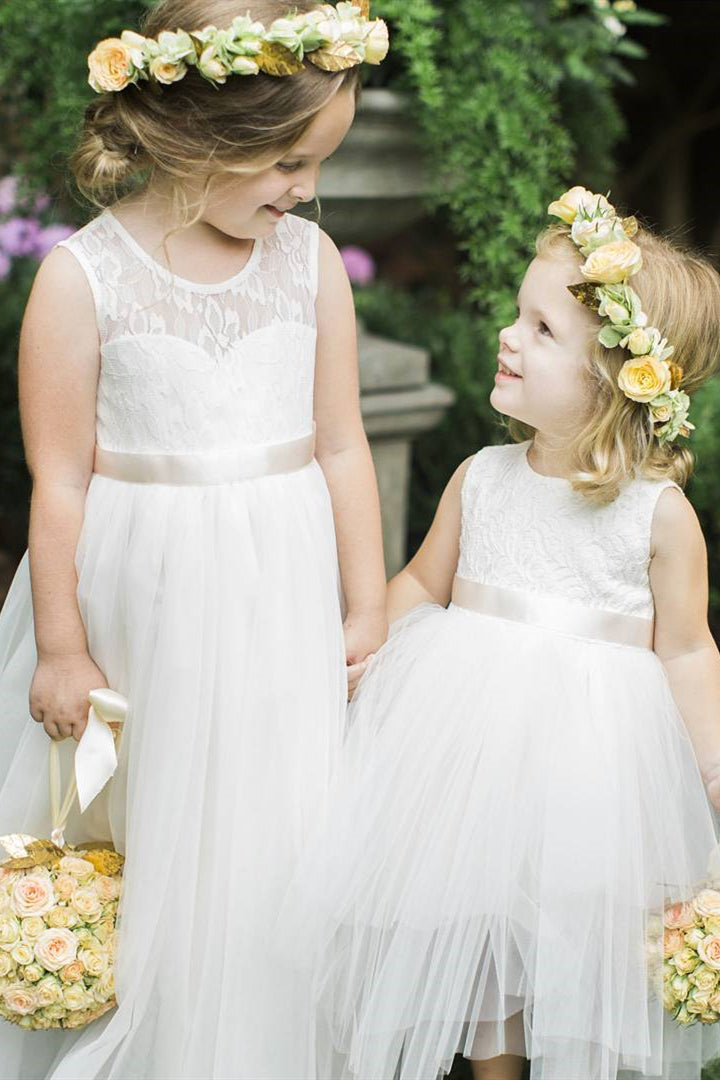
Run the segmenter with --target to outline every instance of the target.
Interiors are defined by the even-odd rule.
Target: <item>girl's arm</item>
[[[38,272],[25,315],[20,342],[19,371],[20,406],[26,457],[32,479],[29,548],[37,658],[37,665],[30,692],[30,712],[52,738],[80,737],[86,726],[89,690],[107,685],[104,677],[88,654],[85,632],[76,600],[75,552],[83,518],[85,497],[92,471],[95,439],[95,405],[99,363],[99,347],[92,297],[82,271],[70,253],[58,248],[49,255]]]
[[[686,724],[709,796],[715,808],[720,810],[720,655],[707,623],[708,585],[706,548],[697,518],[688,500],[677,489],[671,489],[660,496],[653,521],[650,578],[656,613],[654,649],[665,666],[674,698]]]
[[[385,604],[386,592],[379,499],[373,464],[360,413],[355,315],[351,288],[340,255],[332,241],[321,231],[319,257],[319,285],[316,309],[318,334],[315,386],[315,417],[317,428],[316,457],[325,475],[332,500],[341,573],[346,604],[345,631],[347,664],[360,665],[383,644],[387,634]]]
[[[450,602],[453,580],[459,559],[461,519],[461,491],[466,472],[473,458],[468,458],[457,469],[450,480],[442,496],[431,527],[421,547],[409,564],[392,579],[388,588],[388,619],[393,622],[418,604],[429,602],[446,606]]]

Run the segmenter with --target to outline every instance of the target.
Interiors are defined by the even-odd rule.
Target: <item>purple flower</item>
[[[40,223],[35,219],[29,219],[14,217],[0,225],[0,250],[12,257],[21,257],[35,254],[41,229]]]
[[[15,207],[17,188],[17,179],[13,176],[6,176],[0,180],[0,214],[5,215],[10,214]]]
[[[73,227],[61,224],[54,224],[41,229],[37,237],[35,249],[33,253],[40,259],[44,258],[56,244],[72,235],[76,231]]]
[[[9,276],[11,268],[11,259],[0,250],[0,281],[4,280]]]
[[[366,250],[356,246],[344,246],[340,253],[351,282],[360,285],[368,285],[374,280],[376,273],[376,265],[372,256]]]
[[[36,214],[41,214],[51,206],[51,198],[46,194],[40,194],[36,196],[33,209]]]

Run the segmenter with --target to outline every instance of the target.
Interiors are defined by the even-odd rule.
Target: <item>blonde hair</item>
[[[574,489],[596,503],[610,503],[634,474],[651,479],[671,479],[683,488],[693,472],[694,456],[684,441],[660,445],[654,435],[649,409],[628,399],[618,386],[618,373],[630,354],[622,348],[606,349],[594,335],[589,345],[587,375],[592,387],[593,412],[571,444],[572,473],[570,478]],[[720,368],[720,276],[707,259],[641,227],[633,240],[642,250],[643,268],[630,282],[640,297],[650,325],[657,326],[676,350],[671,360],[683,368],[682,389],[691,394]],[[579,268],[583,259],[571,238],[567,225],[552,225],[540,234],[535,245],[538,257],[572,259],[578,264],[578,283],[582,280]],[[532,436],[535,430],[513,419],[507,425],[516,442]]]
[[[218,90],[192,69],[183,81],[167,86],[148,84],[102,95],[87,107],[81,140],[70,162],[79,190],[98,207],[108,207],[130,188],[147,184],[160,175],[169,181],[181,216],[189,214],[182,190],[187,180],[204,177],[207,191],[211,177],[227,171],[249,175],[279,159],[298,141],[317,114],[343,85],[358,92],[358,69],[332,74],[308,64],[294,76],[274,77],[263,74],[231,78]],[[199,30],[210,23],[225,28],[240,11],[237,0],[161,0],[146,14],[141,33],[152,38],[163,30]],[[290,10],[289,0],[247,0],[241,10],[267,25]],[[292,6],[302,13],[318,6],[313,0],[293,0]]]

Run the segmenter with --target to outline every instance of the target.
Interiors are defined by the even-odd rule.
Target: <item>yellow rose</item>
[[[618,386],[628,398],[636,402],[647,403],[669,389],[671,377],[668,366],[664,363],[651,356],[643,357],[626,361],[621,370],[618,377]]]
[[[74,1011],[89,1008],[93,1003],[92,999],[84,987],[76,983],[67,987],[63,991],[63,1003],[67,1009]]]
[[[685,947],[678,954],[674,956],[672,962],[679,974],[683,975],[687,975],[694,971],[700,962],[697,952],[693,948]],[[671,930],[670,933],[675,933]]]
[[[33,946],[25,942],[21,942],[11,951],[11,956],[15,963],[22,966],[31,964],[34,958]]]
[[[581,268],[582,275],[589,281],[606,284],[614,284],[623,282],[629,277],[638,272],[642,266],[642,256],[640,248],[629,239],[610,242],[602,246],[591,253]]]
[[[660,404],[662,405],[652,406],[651,409],[652,418],[655,423],[666,423],[671,419],[672,413],[672,407],[668,404]],[[700,930],[699,933],[703,934]]]
[[[109,38],[100,42],[88,58],[89,72],[89,82],[93,89],[99,92],[114,92],[123,90],[130,82],[133,74],[133,65],[130,47],[118,38]]]
[[[35,987],[35,991],[39,1006],[43,1008],[59,1005],[62,1001],[62,986],[55,977],[51,975],[46,975]]]
[[[690,980],[702,991],[713,991],[717,985],[720,974],[718,971],[701,964],[691,973]]]
[[[369,25],[369,32],[365,39],[365,61],[372,65],[379,65],[385,58],[389,50],[389,37],[388,28],[385,22],[380,19],[372,21]]]
[[[149,67],[149,74],[160,83],[167,85],[171,84],[183,78],[187,71],[187,67],[185,63],[181,61],[176,63],[166,60],[161,57],[156,57],[151,63]]]
[[[9,951],[17,944],[20,939],[21,933],[21,923],[11,914],[7,913],[0,916],[0,947]]]
[[[558,217],[569,225],[573,223],[582,204],[588,211],[595,208],[605,213],[609,213],[612,209],[607,199],[601,195],[596,195],[581,186],[574,186],[560,196],[559,200],[552,202],[548,207],[548,214]]]
[[[57,906],[47,913],[46,920],[48,926],[52,928],[71,928],[78,924],[79,918],[78,914],[71,908]]]
[[[23,919],[21,923],[21,930],[22,940],[31,943],[38,939],[38,938],[46,928],[45,920],[39,916],[30,916]]]
[[[78,958],[84,965],[90,976],[94,977],[98,977],[106,972],[110,964],[109,958],[107,950],[99,947],[91,949],[81,949],[78,954]]]

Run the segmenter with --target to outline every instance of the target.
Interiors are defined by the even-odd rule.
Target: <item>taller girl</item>
[[[102,96],[90,106],[74,166],[78,183],[105,211],[47,258],[38,275],[24,323],[20,364],[21,407],[33,486],[29,562],[21,566],[0,625],[2,701],[0,830],[47,834],[47,740],[83,734],[89,690],[109,684],[130,702],[115,783],[67,835],[77,841],[103,830],[127,856],[117,977],[118,1010],[80,1034],[27,1035],[5,1025],[0,1034],[2,1075],[68,1078],[305,1078],[312,1073],[311,995],[273,948],[273,921],[307,829],[321,807],[343,723],[347,664],[359,664],[385,640],[384,583],[376,486],[359,412],[352,297],[338,252],[316,226],[287,214],[299,203],[313,200],[320,164],[339,146],[353,119],[359,62],[381,60],[387,45],[384,26],[350,4],[324,5],[256,0],[242,19],[235,0],[165,0],[151,11],[142,32],[103,42],[90,57],[90,82]]]

